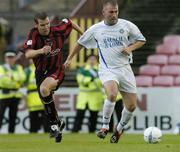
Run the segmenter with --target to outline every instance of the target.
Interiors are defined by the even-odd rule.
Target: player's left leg
[[[115,129],[115,130],[110,140],[111,143],[117,143],[119,139],[123,132],[124,126],[128,123],[132,116],[132,114],[136,107],[137,97],[136,93],[133,93],[121,92],[123,98],[124,106],[122,113],[122,116],[120,121]]]

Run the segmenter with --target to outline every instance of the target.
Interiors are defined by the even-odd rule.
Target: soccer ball
[[[180,123],[178,123],[175,128],[173,132],[175,134],[180,134]]]
[[[156,127],[147,127],[149,128],[145,129],[144,134],[144,140],[145,142],[153,144],[158,143],[161,141],[162,133],[160,129]]]

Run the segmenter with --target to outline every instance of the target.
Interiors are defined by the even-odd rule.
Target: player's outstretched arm
[[[72,28],[82,35],[83,33],[82,29],[75,23],[71,20],[72,26]]]
[[[67,58],[64,64],[65,68],[69,67],[70,64],[72,59],[83,47],[83,46],[78,43],[77,43],[75,47],[72,52],[71,51]]]

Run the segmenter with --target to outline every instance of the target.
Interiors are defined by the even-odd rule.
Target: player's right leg
[[[122,92],[121,93],[123,97],[124,105],[124,107],[122,111],[122,116],[120,121],[115,129],[114,133],[113,134],[110,139],[110,142],[113,143],[118,143],[119,140],[121,135],[123,134],[124,126],[128,125],[127,124],[130,120],[136,107],[136,103],[137,99],[136,93],[132,93]]]
[[[58,120],[57,124],[55,121],[55,123],[51,123],[50,128],[50,137],[54,137],[56,142],[61,142],[62,136],[62,130],[63,130],[65,126],[65,122],[62,120]]]
[[[106,92],[107,98],[104,102],[103,111],[103,125],[99,132],[97,134],[98,137],[104,139],[106,136],[108,132],[109,128],[109,124],[112,114],[114,110],[115,103],[118,92],[118,86],[117,82],[113,80],[110,80],[108,81],[103,84]]]
[[[49,118],[50,124],[50,136],[55,137],[55,141],[58,142],[60,142],[62,137],[62,131],[65,125],[65,123],[61,120],[59,120],[56,108],[55,107],[54,101],[53,99],[52,90],[53,90],[57,87],[58,83],[58,81],[51,77],[47,77],[42,83],[40,86],[40,95],[45,108],[45,110]]]

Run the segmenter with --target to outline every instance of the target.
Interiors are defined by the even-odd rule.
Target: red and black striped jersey
[[[72,29],[72,25],[70,20],[68,19],[63,19],[61,23],[59,25],[50,27],[50,32],[48,36],[44,36],[40,35],[37,28],[33,28],[28,35],[28,37],[24,45],[24,47],[22,51],[24,53],[29,49],[37,50],[44,47],[46,45],[50,45],[51,47],[51,51],[49,54],[45,55],[41,55],[37,57],[33,58],[33,61],[37,70],[39,71],[54,70],[55,68],[59,68],[62,64],[62,47],[64,42],[68,37]]]

